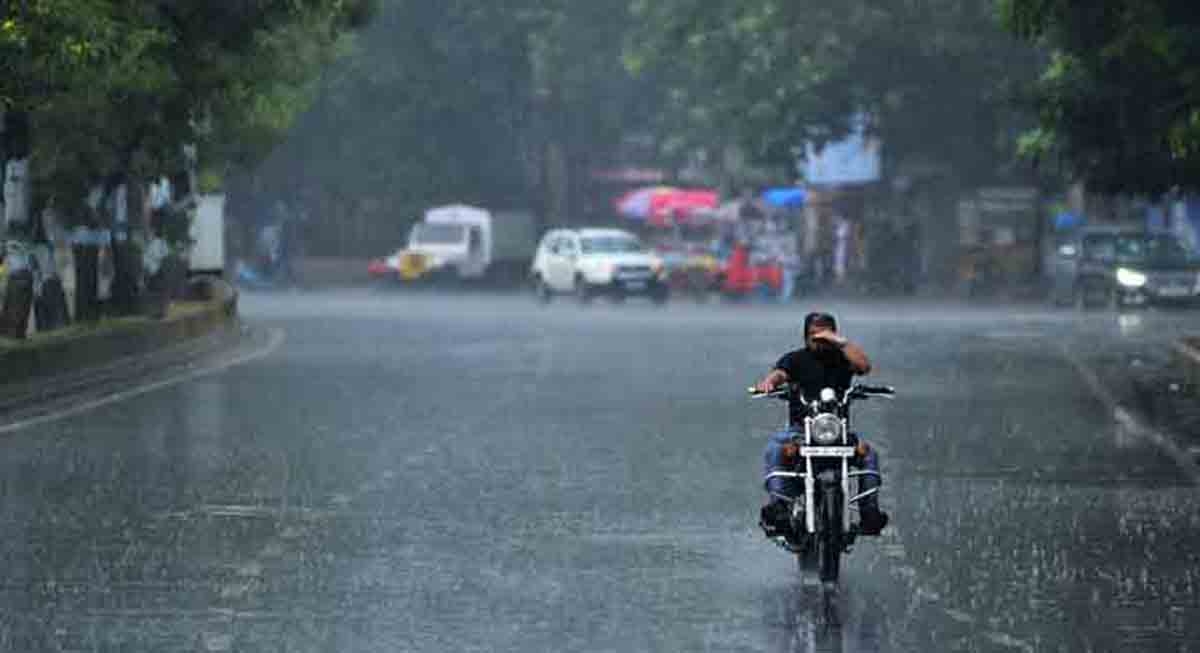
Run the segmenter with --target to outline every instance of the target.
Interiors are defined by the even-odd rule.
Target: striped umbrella
[[[668,186],[652,186],[633,190],[617,198],[614,203],[616,209],[619,214],[628,218],[644,220],[651,216],[653,206],[657,197],[667,196],[677,190]]]

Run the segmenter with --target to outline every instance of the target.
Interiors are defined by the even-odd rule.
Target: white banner
[[[27,177],[29,164],[28,158],[20,160],[9,160],[7,164],[3,190],[4,196],[4,217],[7,225],[25,224],[29,219],[29,181]]]

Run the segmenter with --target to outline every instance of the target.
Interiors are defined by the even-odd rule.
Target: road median
[[[221,331],[237,327],[237,293],[223,281],[206,285],[194,300],[172,303],[166,316],[162,320],[139,316],[103,319],[95,324],[77,324],[54,332],[38,333],[23,341],[0,341],[0,387],[21,385],[110,364],[118,360],[143,356]]]

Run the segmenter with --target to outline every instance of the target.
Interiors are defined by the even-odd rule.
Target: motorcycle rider
[[[836,319],[828,313],[813,312],[804,319],[805,348],[786,353],[756,386],[758,392],[770,392],[783,384],[789,384],[795,392],[794,396],[815,398],[824,387],[832,388],[840,394],[851,386],[853,376],[869,374],[872,365],[863,349],[838,333]],[[788,505],[778,495],[797,496],[796,479],[770,478],[767,483],[768,500],[761,510],[760,524],[768,536],[776,536],[787,523]],[[859,500],[860,534],[877,536],[888,523],[888,514],[879,509],[877,492]],[[784,468],[794,431],[786,430],[774,434],[768,442],[764,455],[765,474]],[[855,436],[856,456],[850,462],[855,466],[879,473],[878,454],[866,441]],[[804,427],[805,406],[794,398],[790,403],[789,412],[791,429]],[[859,492],[881,485],[881,476],[864,475],[859,478]]]

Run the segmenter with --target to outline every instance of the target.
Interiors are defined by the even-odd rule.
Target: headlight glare
[[[1116,276],[1118,283],[1123,286],[1133,288],[1139,288],[1143,286],[1147,283],[1147,277],[1144,273],[1126,268],[1118,268]]]

